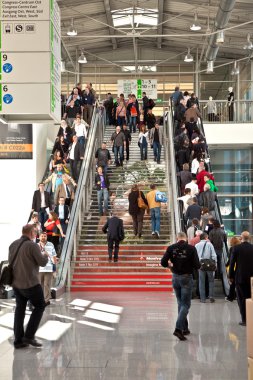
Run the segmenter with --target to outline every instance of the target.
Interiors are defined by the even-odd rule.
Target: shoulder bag
[[[12,260],[9,264],[9,265],[5,267],[0,275],[0,285],[7,285],[11,286],[13,281],[13,267],[15,260],[16,262],[17,255],[22,245],[26,240],[23,240],[19,245],[15,254]]]
[[[216,269],[216,265],[215,261],[211,259],[211,253],[209,259],[202,259],[203,253],[204,253],[207,242],[206,241],[203,247],[200,259],[201,268],[199,268],[203,271],[215,271]]]
[[[138,201],[138,207],[141,209],[148,209],[148,207],[144,201],[141,195],[141,192],[139,192]]]

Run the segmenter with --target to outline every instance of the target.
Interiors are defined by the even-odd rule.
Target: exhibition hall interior
[[[75,380],[253,380],[253,206],[253,4],[252,0],[16,0],[0,0],[0,170],[1,174],[0,253],[0,380],[68,379]]]

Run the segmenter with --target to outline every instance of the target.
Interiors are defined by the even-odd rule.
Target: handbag
[[[138,203],[138,207],[141,209],[145,209],[144,210],[148,208],[148,207],[144,201],[141,195],[141,192],[139,192],[138,201],[137,199]]]
[[[216,269],[216,265],[215,261],[211,259],[211,253],[210,255],[210,259],[202,259],[203,254],[206,246],[207,242],[205,242],[201,255],[201,257],[200,261],[201,267],[200,269],[203,271],[215,271]]]
[[[23,240],[19,245],[15,254],[12,260],[9,264],[8,266],[4,267],[4,268],[0,276],[0,285],[7,285],[11,286],[13,281],[13,265],[16,260],[18,252],[22,245],[26,240]]]
[[[156,202],[167,203],[168,199],[169,198],[167,198],[165,193],[160,191],[157,191],[155,195],[155,200]]]

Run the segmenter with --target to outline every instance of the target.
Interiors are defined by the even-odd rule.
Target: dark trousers
[[[236,286],[237,300],[240,311],[242,322],[246,322],[246,299],[251,297],[251,294],[250,283],[244,283],[242,284],[236,284]]]
[[[139,213],[134,215],[130,215],[132,216],[134,232],[134,235],[137,235],[138,233],[139,237],[142,233],[143,225],[143,220],[145,211],[144,209],[140,209]]]
[[[129,158],[129,145],[126,145],[125,149],[126,155],[126,159],[128,162]]]
[[[40,208],[38,215],[39,217],[39,221],[41,224],[41,226],[43,231],[45,230],[44,223],[47,221],[48,217],[46,210],[46,208]]]
[[[70,159],[70,165],[72,176],[75,181],[78,181],[79,174],[78,167],[78,162],[79,161]]]
[[[235,284],[233,281],[230,285],[228,297],[227,298],[232,301],[236,299]]]
[[[92,119],[93,109],[93,105],[91,105],[85,104],[84,106],[83,113],[83,117],[86,122],[90,125]]]
[[[148,147],[147,144],[145,145],[141,143],[140,144],[140,148],[141,160],[147,160],[147,151]]]
[[[118,239],[109,239],[108,237],[108,254],[110,259],[112,258],[113,250],[114,252],[114,259],[118,259],[119,246],[120,242]]]
[[[45,304],[43,292],[42,288],[40,284],[39,284],[31,288],[25,289],[20,289],[14,288],[14,292],[16,297],[16,304],[14,320],[14,335],[15,337],[14,344],[21,343],[23,338],[34,339],[35,334],[39,326],[45,308]],[[26,306],[29,299],[34,307],[25,331],[24,333],[24,322]]]

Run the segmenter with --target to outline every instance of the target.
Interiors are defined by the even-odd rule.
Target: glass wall
[[[247,230],[253,233],[252,210],[253,182],[253,166],[252,162],[253,156],[253,147],[232,147],[223,149],[215,148],[209,147],[211,159],[212,168],[215,178],[215,182],[218,187],[218,198],[224,224],[226,229],[229,234],[240,234],[243,230]]]

